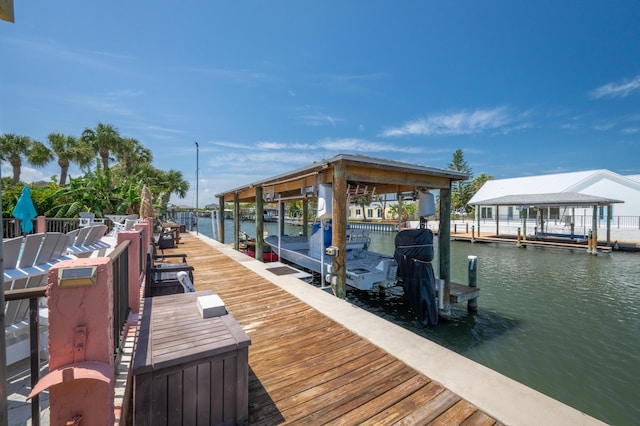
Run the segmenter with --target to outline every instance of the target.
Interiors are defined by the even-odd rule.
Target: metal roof
[[[597,205],[602,206],[617,203],[624,203],[624,201],[602,197],[573,192],[562,192],[558,193],[532,194],[516,194],[493,198],[476,202],[474,205],[509,206],[511,205],[526,206],[544,206],[548,207],[557,206],[592,206]]]

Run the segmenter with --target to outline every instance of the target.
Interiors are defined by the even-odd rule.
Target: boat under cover
[[[369,251],[368,247],[370,242],[369,233],[365,230],[347,229],[346,242],[347,249],[346,258],[346,284],[360,290],[371,290],[375,288],[386,288],[395,286],[397,282],[398,265],[392,256]],[[327,276],[327,281],[331,282],[332,274],[332,261],[330,256],[325,253],[326,247],[330,246],[330,223],[325,223],[323,227],[317,228],[310,237],[300,236],[283,236],[271,235],[265,238],[265,243],[270,245],[280,258],[306,269]]]

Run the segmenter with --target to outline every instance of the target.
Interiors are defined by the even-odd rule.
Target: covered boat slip
[[[187,233],[179,251],[187,253],[197,272],[195,284],[198,291],[210,290],[221,297],[227,309],[251,339],[249,350],[249,424],[424,424],[428,423],[478,425],[507,424],[536,425],[601,424],[594,419],[372,314],[335,297],[288,274],[278,275],[270,272],[270,263],[262,263],[212,239]]]
[[[346,294],[347,276],[347,214],[350,196],[394,194],[399,198],[417,197],[422,193],[432,190],[438,191],[440,204],[440,226],[439,265],[440,277],[445,283],[444,289],[445,311],[448,307],[450,290],[450,227],[449,220],[451,209],[451,182],[468,179],[466,174],[450,170],[357,155],[348,155],[342,154],[329,159],[318,161],[306,167],[226,191],[218,195],[222,218],[225,203],[233,203],[235,212],[234,218],[234,236],[239,232],[239,203],[255,203],[257,212],[264,210],[265,202],[278,204],[280,211],[279,217],[284,217],[284,202],[299,200],[303,200],[303,233],[307,228],[308,199],[318,199],[321,188],[328,185],[331,189],[331,198],[324,207],[332,221],[332,245],[335,249],[331,256],[332,269],[335,273],[334,291],[338,297],[344,298]],[[263,233],[264,225],[260,215],[257,215],[256,230],[256,253],[260,254],[264,245]],[[284,221],[280,221],[280,235],[283,235]],[[218,229],[218,235],[224,236],[224,229]],[[220,221],[218,226],[223,227],[225,222]]]
[[[534,209],[537,213],[535,230],[527,230],[527,217],[522,217],[522,237],[530,243],[538,241],[542,244],[553,244],[560,247],[578,248],[575,243],[582,243],[589,241],[589,251],[595,254],[598,250],[609,251],[610,247],[598,247],[596,243],[600,240],[597,233],[599,216],[599,208],[607,208],[606,244],[611,245],[611,205],[625,201],[603,197],[571,192],[555,193],[507,195],[501,197],[484,200],[474,204],[478,213],[483,206],[495,207],[496,211],[495,218],[495,238],[500,237],[500,207],[518,207],[522,209]],[[547,212],[552,208],[570,209],[571,215],[566,216],[570,221],[566,224],[569,228],[568,232],[547,232],[546,227],[550,216]],[[576,233],[574,226],[576,208],[590,208],[592,215],[592,226],[590,231],[591,235],[585,232],[581,234]],[[481,223],[479,214],[477,214],[476,232],[480,235],[480,229]]]

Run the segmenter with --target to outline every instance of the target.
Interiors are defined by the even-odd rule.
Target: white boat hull
[[[397,282],[397,262],[390,256],[365,250],[348,249],[347,260],[346,284],[360,290],[372,290],[376,288],[385,288],[395,286]],[[330,256],[320,254],[320,258],[312,255],[309,249],[309,240],[305,237],[299,236],[295,237],[285,236],[278,240],[278,236],[269,236],[264,240],[279,254],[280,258],[300,267],[326,276],[330,282],[334,275]]]

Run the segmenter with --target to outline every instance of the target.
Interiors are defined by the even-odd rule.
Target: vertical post
[[[0,380],[0,426],[6,426],[8,423],[8,393],[7,380]],[[6,337],[4,331],[0,335],[0,377],[7,377],[6,356]],[[5,306],[4,283],[0,287],[0,304],[3,308],[0,311],[0,323],[3,331],[5,328]],[[4,263],[3,244],[0,244],[0,273],[4,278]],[[0,207],[2,204],[2,174],[0,169]],[[0,236],[4,235],[2,215],[0,213]]]
[[[309,200],[310,199],[306,198],[303,201],[303,210],[302,231],[302,235],[308,237],[308,216],[309,204]]]
[[[263,263],[264,259],[263,249],[264,245],[264,214],[260,214],[256,216],[256,234],[255,239],[256,243],[255,248],[255,258]],[[259,184],[256,188],[255,203],[256,201],[256,212],[264,212],[263,189]]]
[[[198,199],[199,191],[198,184],[199,186],[199,145],[196,141],[195,143],[196,147],[196,235],[199,235],[199,229],[198,222],[199,218],[198,213],[199,203]]]
[[[233,220],[234,226],[234,248],[236,251],[239,250],[239,242],[240,220],[240,212],[239,205],[238,194],[236,191],[234,194],[234,216]]]
[[[520,247],[521,245],[521,229],[519,226],[517,229],[517,247]]]
[[[609,204],[607,207],[607,221],[606,240],[607,244],[610,244],[611,240],[611,231],[612,211],[612,206]]]
[[[596,253],[597,255],[598,233],[597,231],[598,227],[598,206],[594,204],[593,208],[592,223],[592,248],[591,253],[595,255]]]
[[[224,230],[225,212],[225,206],[224,195],[221,195],[218,199],[219,205],[218,210],[219,208],[219,216],[218,227],[219,227],[218,231],[219,239],[220,243],[224,244],[225,242]]]
[[[30,378],[32,390],[36,385],[40,375],[40,342],[40,335],[39,327],[40,323],[39,318],[39,304],[37,298],[29,298],[30,324]],[[31,412],[32,424],[36,426],[40,424],[40,406],[39,395],[37,395],[32,398],[31,405]]]
[[[346,299],[346,238],[347,214],[346,210],[347,198],[346,167],[344,164],[340,163],[333,166],[332,215],[332,245],[338,247],[338,254],[332,257],[332,264],[337,281],[334,290],[335,295],[342,299]]]
[[[477,256],[469,255],[468,258],[469,262],[468,263],[468,287],[477,287]],[[469,312],[477,312],[477,298],[473,298],[468,301],[467,307]]]
[[[450,315],[450,228],[451,202],[451,182],[448,188],[440,190],[440,212],[439,235],[438,239],[439,245],[439,278],[444,280],[443,298],[444,302],[444,308],[442,314],[446,316]]]
[[[285,235],[285,204],[283,201],[279,201],[278,208],[279,208],[278,212],[279,218],[278,227],[279,225],[279,234],[280,236]]]
[[[499,206],[496,206],[496,236],[500,235],[499,234]]]
[[[138,314],[140,310],[140,270],[134,265],[139,265],[142,259],[139,259],[140,253],[140,240],[138,231],[122,231],[117,233],[117,244],[121,244],[123,242],[128,240],[130,244],[128,252],[128,265],[130,266],[128,269],[128,294],[129,306],[132,314]]]
[[[113,274],[111,258],[99,257],[64,261],[53,266],[48,274],[47,297],[49,312],[49,372],[64,368],[61,380],[49,387],[50,403],[50,424],[63,425],[75,418],[81,418],[83,425],[113,425],[115,421],[114,408],[115,387],[113,375],[114,368],[113,309]],[[74,267],[85,268],[96,267],[95,283],[81,286],[59,286],[58,271]],[[82,368],[92,371],[91,379],[83,379]]]

